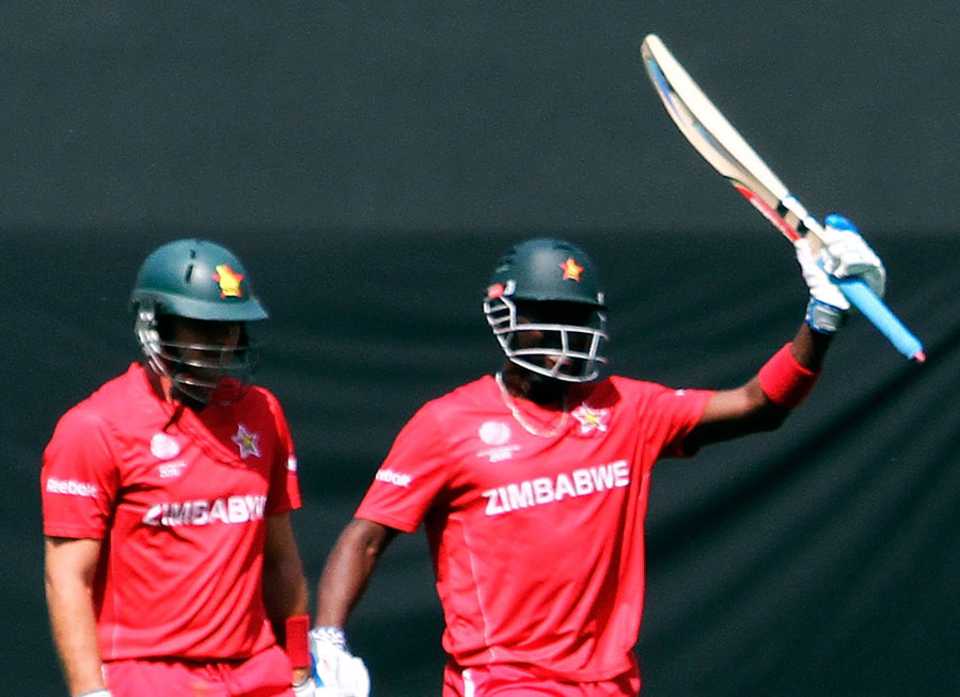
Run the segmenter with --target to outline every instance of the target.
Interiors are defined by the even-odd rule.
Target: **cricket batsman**
[[[501,368],[424,405],[402,429],[356,512],[331,551],[319,583],[316,625],[311,633],[318,683],[357,697],[366,697],[366,673],[348,648],[343,628],[381,554],[398,532],[411,533],[423,522],[434,561],[436,587],[446,621],[442,644],[448,656],[442,687],[443,697],[622,697],[638,695],[642,683],[633,649],[638,638],[644,595],[644,522],[652,470],[659,458],[691,455],[704,445],[778,427],[814,386],[831,336],[841,327],[849,305],[830,279],[857,276],[882,295],[886,273],[879,259],[844,217],[829,216],[825,246],[817,259],[803,240],[795,248],[810,295],[805,320],[792,340],[775,353],[746,384],[730,390],[676,389],[604,372],[606,303],[598,271],[586,253],[575,245],[555,239],[532,239],[512,247],[497,263],[482,301],[486,319],[506,357]],[[382,678],[384,695],[390,693],[388,678]]]
[[[281,407],[273,393],[249,382],[254,363],[249,325],[268,318],[242,262],[230,251],[210,241],[184,239],[160,246],[143,261],[132,294],[134,329],[144,357],[64,414],[44,452],[41,476],[45,554],[46,595],[53,636],[71,697],[236,697],[313,696],[313,683],[309,676],[307,589],[288,513],[300,506],[294,445]]]

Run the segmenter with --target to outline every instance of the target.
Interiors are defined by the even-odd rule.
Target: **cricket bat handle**
[[[859,279],[837,279],[834,282],[843,294],[894,346],[901,354],[918,363],[923,363],[926,357],[921,343],[866,283]]]

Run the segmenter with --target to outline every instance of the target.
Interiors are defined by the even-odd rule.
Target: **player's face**
[[[176,317],[171,324],[171,339],[182,347],[181,355],[185,360],[215,357],[220,361],[229,360],[240,346],[243,330],[243,324],[238,322],[204,321],[187,318]]]
[[[563,332],[546,328],[546,325],[581,326],[589,326],[595,310],[591,307],[581,303],[559,302],[517,302],[517,325],[529,324],[545,328],[519,331],[515,334],[515,348],[524,349],[539,348],[561,350],[563,346]],[[587,333],[567,332],[568,351],[588,352],[592,336]],[[529,358],[551,371],[561,360],[569,363],[579,360],[574,358],[547,355]]]
[[[244,323],[235,322],[206,321],[170,316],[165,338],[171,351],[176,357],[175,375],[191,384],[212,390],[222,379],[241,367],[245,360],[246,342]]]

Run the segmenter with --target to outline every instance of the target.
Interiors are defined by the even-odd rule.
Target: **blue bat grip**
[[[902,323],[865,282],[859,279],[832,279],[847,299],[866,317],[873,323],[876,327],[897,349],[901,353],[908,358],[921,362],[925,359],[922,344]]]

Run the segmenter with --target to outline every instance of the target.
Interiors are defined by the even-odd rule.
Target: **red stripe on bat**
[[[753,191],[737,181],[730,180],[735,189],[746,199],[769,221],[785,236],[791,241],[796,241],[802,237],[797,231],[787,223],[785,219],[781,216]]]

